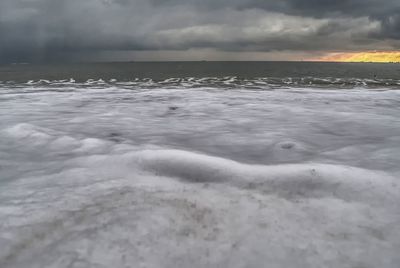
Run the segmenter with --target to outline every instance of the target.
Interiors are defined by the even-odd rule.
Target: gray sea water
[[[0,267],[394,267],[400,267],[400,229],[400,66],[393,64],[267,63],[201,63],[120,63],[69,65],[12,65],[0,67]]]

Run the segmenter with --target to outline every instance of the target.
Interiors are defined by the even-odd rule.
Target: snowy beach
[[[10,86],[2,84],[0,94],[0,267],[9,267],[372,267],[398,267],[400,263],[400,182],[400,91],[386,88],[366,88],[361,86],[345,89],[285,86],[278,88],[260,84],[255,88],[203,87],[192,80],[190,85],[134,85],[97,81],[80,84],[70,81],[48,83],[44,85],[34,82]]]

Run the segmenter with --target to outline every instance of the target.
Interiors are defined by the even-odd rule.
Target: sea
[[[279,62],[156,62],[37,64],[0,65],[0,268],[83,267],[166,267],[238,267],[288,267],[399,268],[400,262],[400,64]]]

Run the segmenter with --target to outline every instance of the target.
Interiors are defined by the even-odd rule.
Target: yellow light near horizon
[[[335,53],[319,58],[318,61],[337,62],[366,62],[389,63],[391,62],[396,63],[400,63],[400,51],[390,51],[388,52],[368,52],[346,53]]]

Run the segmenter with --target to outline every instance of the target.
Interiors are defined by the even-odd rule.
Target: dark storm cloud
[[[400,1],[386,0],[273,0],[17,0],[0,0],[0,61],[11,61],[59,59],[71,52],[81,53],[110,50],[181,50],[211,48],[223,51],[307,51],[385,49],[397,48],[400,32]]]

